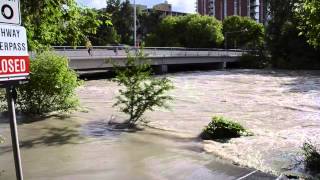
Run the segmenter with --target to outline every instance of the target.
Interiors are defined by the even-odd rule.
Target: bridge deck
[[[196,49],[174,48],[144,48],[144,53],[151,61],[151,65],[168,65],[191,64],[214,63],[221,63],[234,62],[238,61],[245,51],[237,50],[227,50],[229,51],[218,49]],[[132,54],[136,53],[136,49],[126,50],[122,47],[105,47],[93,48],[91,57],[87,51],[84,47],[76,49],[72,49],[63,47],[56,48],[55,51],[60,55],[68,57],[70,61],[70,67],[76,70],[102,69],[111,68],[113,66],[110,60],[120,65],[120,66],[124,64],[127,56],[128,51]]]

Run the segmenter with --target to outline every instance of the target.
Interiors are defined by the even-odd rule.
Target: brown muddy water
[[[300,148],[306,139],[319,144],[320,134],[320,79],[319,72],[311,71],[306,72],[238,70],[167,74],[177,88],[170,93],[175,99],[170,103],[171,109],[167,110],[162,109],[146,114],[145,118],[153,128],[148,128],[144,131],[133,133],[117,132],[108,130],[107,123],[110,119],[117,119],[122,120],[127,118],[112,107],[119,86],[108,80],[101,80],[87,81],[78,91],[84,110],[65,117],[51,117],[45,120],[19,126],[19,130],[22,147],[22,157],[26,179],[223,179],[236,179],[249,173],[253,170],[232,165],[230,162],[272,173],[278,174],[289,169],[299,156]],[[208,141],[202,142],[196,138],[203,128],[214,115],[222,115],[233,119],[242,124],[256,135],[234,139],[226,143],[220,143]],[[6,143],[0,146],[0,179],[14,179],[14,172],[8,125],[2,117],[0,125],[0,133],[6,137]],[[256,174],[250,179],[274,179],[263,174]],[[220,161],[217,157],[224,159],[228,161]]]

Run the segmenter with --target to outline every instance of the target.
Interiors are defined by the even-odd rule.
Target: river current
[[[292,169],[294,164],[300,159],[301,147],[306,140],[319,144],[320,134],[320,72],[314,71],[283,71],[261,70],[228,70],[226,71],[217,71],[178,73],[165,75],[174,83],[175,89],[170,93],[175,99],[169,103],[170,109],[158,109],[145,115],[145,119],[149,122],[150,129],[136,133],[120,133],[106,130],[108,120],[118,119],[122,120],[127,117],[118,112],[116,108],[112,107],[119,88],[116,83],[109,80],[95,80],[87,81],[77,91],[81,100],[82,110],[65,117],[52,117],[45,120],[33,123],[20,125],[19,130],[22,143],[22,154],[27,165],[27,176],[37,179],[68,179],[72,178],[85,179],[89,177],[119,179],[213,179],[235,179],[251,171],[246,168],[242,169],[217,159],[216,157],[244,166],[275,174]],[[202,130],[210,121],[212,117],[217,115],[226,117],[238,122],[255,134],[254,136],[237,138],[225,143],[206,141],[202,142],[197,138]],[[12,170],[4,165],[11,162],[11,151],[8,142],[0,147],[0,177],[11,177]],[[2,134],[9,140],[9,130],[7,124],[1,122],[0,129]],[[35,160],[34,154],[38,155],[39,161]],[[183,176],[181,172],[190,172]]]

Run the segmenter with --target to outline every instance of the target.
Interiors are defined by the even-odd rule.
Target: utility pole
[[[136,25],[137,17],[137,13],[136,4],[135,0],[134,1],[134,48],[137,48],[137,23]]]

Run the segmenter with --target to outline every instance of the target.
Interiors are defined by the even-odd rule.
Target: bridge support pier
[[[163,74],[168,73],[168,65],[164,64],[157,66],[156,69],[156,73]]]
[[[223,62],[219,63],[219,69],[226,69],[227,67],[227,62]]]

